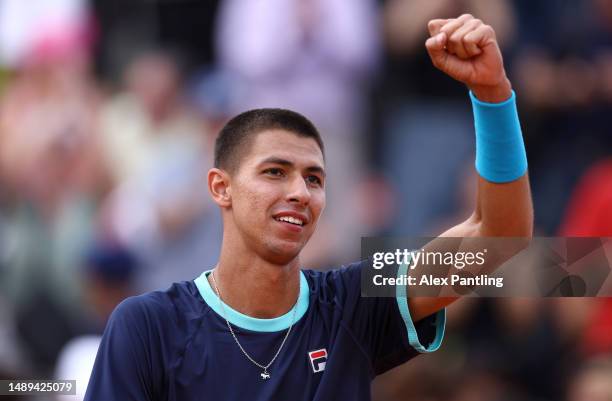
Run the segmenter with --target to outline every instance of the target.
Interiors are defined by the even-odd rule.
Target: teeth
[[[278,221],[282,221],[287,222],[293,224],[302,226],[303,225],[303,221],[299,219],[289,216],[282,216],[277,219]]]

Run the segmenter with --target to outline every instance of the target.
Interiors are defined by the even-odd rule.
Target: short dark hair
[[[315,126],[304,116],[296,112],[278,108],[264,108],[246,111],[232,118],[221,130],[215,142],[214,166],[233,172],[237,170],[241,158],[249,148],[256,135],[267,130],[280,129],[288,131],[298,136],[314,139],[324,156],[324,145],[319,133]]]

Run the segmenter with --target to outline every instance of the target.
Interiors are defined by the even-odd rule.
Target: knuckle
[[[460,43],[462,43],[463,37],[464,36],[460,33],[456,32],[449,37],[449,42],[452,44],[456,45]]]
[[[475,42],[475,35],[471,32],[470,32],[463,37],[463,43],[469,45],[474,44]]]
[[[474,18],[472,14],[468,13],[466,13],[462,15],[461,14],[460,18],[465,20],[469,19],[473,19]]]

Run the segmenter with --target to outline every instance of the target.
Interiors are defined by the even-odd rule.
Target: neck
[[[245,252],[226,252],[222,249],[220,260],[214,271],[215,279],[223,302],[239,312],[255,318],[274,318],[289,312],[298,299],[300,287],[299,262],[297,258],[287,265],[278,265],[270,263],[256,256],[244,256]],[[213,289],[216,289],[210,275],[208,279]]]

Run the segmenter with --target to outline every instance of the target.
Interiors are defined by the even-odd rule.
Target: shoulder
[[[305,276],[309,284],[311,294],[319,298],[319,300],[330,302],[335,300],[336,301],[343,299],[350,295],[355,293],[359,294],[361,285],[361,273],[363,266],[363,262],[359,261],[348,265],[342,266],[326,271],[303,270]]]
[[[135,328],[157,326],[166,326],[184,319],[185,317],[202,312],[204,305],[199,300],[197,296],[197,290],[192,282],[182,282],[172,284],[166,291],[154,291],[127,298],[118,305],[113,312],[109,321],[109,325],[124,322],[129,322],[130,326]]]

